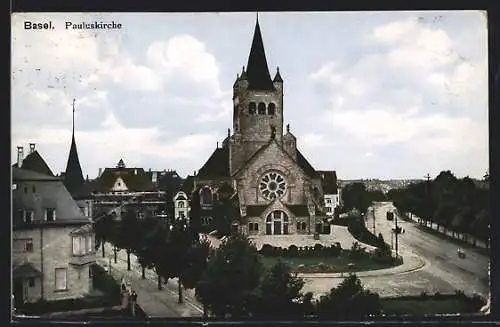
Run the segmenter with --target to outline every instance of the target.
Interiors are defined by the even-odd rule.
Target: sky
[[[257,13],[24,13],[12,15],[11,108],[12,127],[11,160],[16,162],[18,146],[24,146],[27,154],[30,143],[36,143],[36,148],[56,175],[65,169],[71,141],[72,121],[72,103],[75,98],[75,136],[84,176],[97,177],[99,168],[114,167],[121,158],[127,166],[156,170],[176,170],[183,177],[200,169],[232,126],[232,87],[237,75],[247,63]],[[417,12],[259,12],[259,20],[271,77],[279,69],[284,81],[284,119],[297,139],[297,146],[316,170],[336,170],[339,179],[375,178],[422,178],[428,173],[435,177],[441,170],[450,170],[458,177],[469,176],[481,179],[488,169],[488,80],[487,21],[484,13],[478,11]],[[65,30],[65,22],[82,23],[97,21],[122,23],[120,30]],[[54,30],[24,30],[24,21],[41,22],[53,21]]]

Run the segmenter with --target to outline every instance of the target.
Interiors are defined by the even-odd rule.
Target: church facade
[[[288,124],[284,127],[283,81],[278,67],[273,80],[269,72],[260,27],[257,19],[247,66],[238,74],[233,87],[233,125],[221,147],[217,147],[208,160],[194,177],[194,189],[200,192],[201,205],[208,213],[213,201],[217,201],[219,190],[223,185],[230,186],[233,191],[233,199],[239,209],[239,216],[234,227],[244,234],[251,235],[269,235],[329,233],[323,187],[325,182],[322,174],[316,171],[297,148],[297,141]],[[330,171],[329,176],[336,175],[334,171]]]

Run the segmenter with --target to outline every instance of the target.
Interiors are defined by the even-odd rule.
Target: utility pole
[[[424,176],[426,179],[426,197],[425,201],[426,205],[426,220],[431,222],[431,229],[432,227],[432,222],[430,217],[429,194],[429,184],[430,178],[431,178],[429,173],[428,172],[426,176]],[[427,226],[427,221],[426,223]]]
[[[376,235],[375,219],[375,210],[376,209],[372,208],[372,212],[373,226],[373,234]]]
[[[399,228],[397,224],[397,215],[394,215],[395,225],[395,243],[396,259],[398,256],[398,240]]]

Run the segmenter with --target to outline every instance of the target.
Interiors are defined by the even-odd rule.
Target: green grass
[[[384,313],[391,315],[400,315],[404,314],[418,316],[441,314],[473,313],[477,313],[483,304],[478,300],[467,298],[463,296],[449,295],[442,295],[440,296],[435,296],[421,297],[417,296],[409,297],[389,298],[381,299],[382,306]]]
[[[330,272],[354,272],[374,270],[394,267],[390,264],[379,263],[368,257],[356,260],[344,256],[334,257],[297,257],[293,258],[275,257],[268,257],[262,256],[262,261],[265,268],[270,268],[279,260],[289,265],[292,269],[297,268],[301,265],[308,267],[314,267],[321,263],[333,270]],[[347,267],[351,262],[356,266],[352,268]]]

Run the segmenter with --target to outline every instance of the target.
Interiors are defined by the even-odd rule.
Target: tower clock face
[[[285,194],[287,185],[286,181],[284,176],[278,172],[272,171],[273,172],[268,172],[262,175],[259,182],[259,189],[263,197],[269,200],[273,200],[277,198],[281,198]]]

